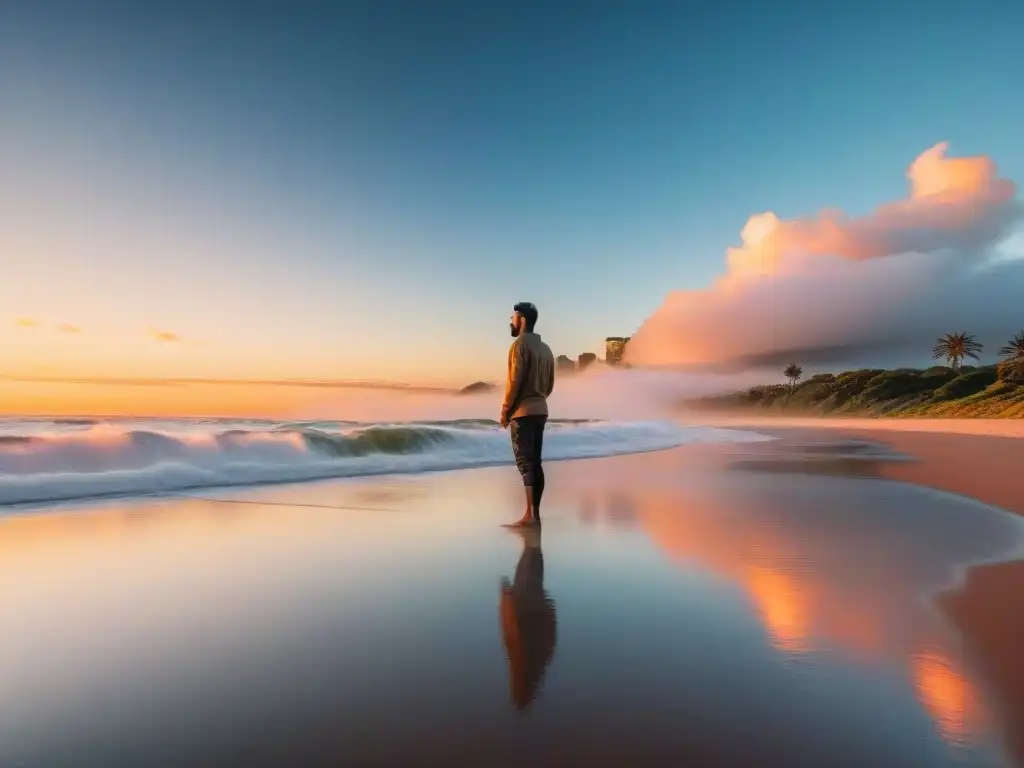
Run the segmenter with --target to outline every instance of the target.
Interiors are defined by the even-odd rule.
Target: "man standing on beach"
[[[554,384],[554,358],[550,349],[535,331],[538,314],[537,308],[530,302],[522,302],[515,305],[510,324],[511,335],[516,338],[509,349],[506,388],[500,418],[501,428],[510,427],[513,453],[524,483],[526,506],[523,518],[513,525],[519,527],[540,525],[540,504],[545,485],[542,464],[543,433],[548,416],[547,397],[551,394]]]

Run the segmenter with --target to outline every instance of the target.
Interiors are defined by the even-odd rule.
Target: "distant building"
[[[606,362],[610,365],[617,365],[621,363],[627,344],[631,337],[606,337]]]
[[[597,356],[593,353],[589,352],[578,354],[576,370],[579,372],[583,372],[592,364],[597,360]]]
[[[566,355],[559,355],[556,359],[556,371],[559,373],[570,373],[575,371],[575,362]]]

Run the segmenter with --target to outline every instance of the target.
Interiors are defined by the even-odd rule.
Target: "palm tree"
[[[786,378],[790,380],[790,388],[792,391],[795,387],[797,382],[802,376],[802,367],[794,363],[792,363],[785,368],[783,372]]]
[[[982,344],[976,341],[975,337],[964,332],[946,334],[939,338],[937,344],[933,349],[933,359],[945,359],[953,369],[960,368],[963,360],[968,357],[976,360],[980,359],[978,354],[983,348]]]
[[[999,367],[1004,371],[1010,373],[1019,373],[1024,372],[1024,331],[1021,331],[1006,345],[1001,348],[998,353],[1001,357],[1005,358]]]

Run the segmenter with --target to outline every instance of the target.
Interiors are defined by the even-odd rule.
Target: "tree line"
[[[959,369],[967,358],[980,360],[979,353],[983,351],[983,345],[972,335],[965,332],[947,333],[939,338],[933,350],[932,359],[945,360],[953,370]],[[1014,336],[1007,344],[1000,348],[998,353],[1002,360],[999,364],[1000,371],[1005,378],[1010,374],[1019,375],[1024,374],[1024,330]],[[803,368],[795,363],[791,363],[784,369],[783,374],[790,382],[790,389],[794,388],[803,375]]]

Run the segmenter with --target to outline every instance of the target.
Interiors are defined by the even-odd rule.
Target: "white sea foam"
[[[19,420],[0,420],[0,504],[43,503],[118,494],[141,494],[208,487],[294,481],[392,473],[412,473],[503,464],[512,462],[508,434],[491,421],[471,419],[441,422],[358,424],[347,422],[316,422],[284,423],[264,421],[192,420]],[[545,433],[545,460],[586,458],[663,449],[694,442],[737,442],[767,439],[751,432],[696,426],[683,426],[665,421],[619,422],[553,420]]]

